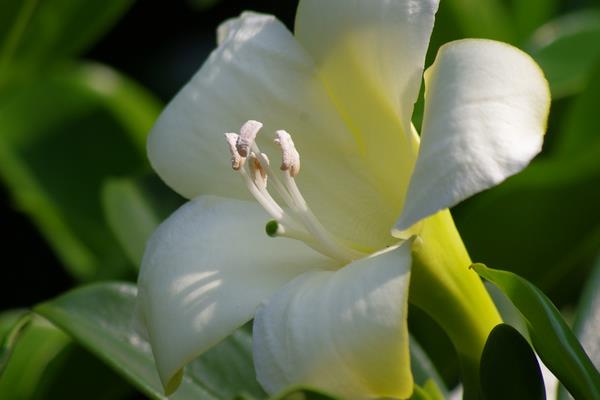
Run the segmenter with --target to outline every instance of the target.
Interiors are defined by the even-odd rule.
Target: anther
[[[282,153],[282,159],[281,170],[285,171],[289,171],[291,177],[297,176],[300,170],[300,157],[298,152],[296,149],[290,134],[283,130],[278,130],[276,133],[276,139],[273,141],[280,146]]]
[[[236,147],[239,154],[243,157],[247,157],[249,153],[249,150],[254,142],[255,139],[263,124],[254,120],[250,120],[244,123],[240,129],[240,134],[237,139]]]
[[[224,133],[227,142],[231,156],[231,160],[232,168],[237,171],[244,165],[245,158],[240,155],[237,149],[236,144],[238,140],[239,135],[235,133]]]

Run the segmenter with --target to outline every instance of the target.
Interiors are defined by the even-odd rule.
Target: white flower
[[[164,111],[150,135],[147,149],[152,165],[165,182],[190,201],[163,223],[149,242],[139,278],[139,299],[159,373],[168,393],[176,388],[178,375],[184,365],[254,317],[254,355],[258,378],[269,393],[293,383],[311,384],[349,399],[408,398],[412,391],[406,318],[411,259],[410,242],[400,240],[420,231],[417,222],[505,179],[525,167],[541,148],[549,104],[548,86],[538,66],[524,53],[508,45],[487,40],[462,40],[445,45],[425,75],[426,101],[421,141],[409,121],[421,82],[424,60],[439,0],[301,0],[297,16],[295,37],[272,16],[247,13],[220,26],[218,48]],[[283,172],[268,164],[282,153]],[[240,128],[240,134],[223,134]]]

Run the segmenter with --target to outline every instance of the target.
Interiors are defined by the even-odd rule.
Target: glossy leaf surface
[[[155,368],[149,344],[135,329],[135,299],[137,291],[134,285],[122,283],[97,284],[77,289],[36,307],[35,311],[44,316],[73,337],[76,341],[105,362],[148,396],[154,399],[166,399]],[[248,395],[254,398],[263,398],[264,394],[254,379],[254,371],[250,356],[251,352],[250,339],[245,331],[239,331],[209,351],[192,364],[184,376],[180,388],[170,399],[178,400],[199,399],[229,399],[236,395]]]
[[[481,276],[499,287],[511,300],[526,320],[533,346],[544,363],[576,398],[589,399],[600,399],[600,374],[587,356],[577,339],[556,308],[540,290],[524,279],[510,272],[491,269],[482,264],[475,264],[471,267]]]

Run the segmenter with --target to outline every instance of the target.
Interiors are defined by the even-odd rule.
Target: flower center
[[[240,173],[249,191],[258,202],[274,220],[267,223],[266,231],[269,236],[276,237],[286,237],[302,241],[312,248],[321,253],[332,258],[347,262],[365,257],[365,253],[360,252],[345,245],[331,234],[320,222],[308,206],[297,185],[294,178],[300,172],[300,156],[289,133],[283,130],[277,130],[274,142],[280,147],[282,156],[281,172],[276,174],[270,165],[269,159],[265,153],[261,152],[256,142],[256,136],[264,124],[250,119],[242,126],[239,133],[224,133],[231,155],[232,168]],[[281,207],[268,191],[267,186],[268,177],[286,207]]]

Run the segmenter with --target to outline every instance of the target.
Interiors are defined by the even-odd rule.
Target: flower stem
[[[463,377],[464,399],[479,399],[479,362],[486,340],[493,327],[500,323],[501,319],[495,306],[477,274],[468,268],[472,263],[448,210],[444,210],[425,220],[420,236],[413,246],[413,263],[410,293],[410,301],[426,312],[446,331],[454,345],[461,362]]]

